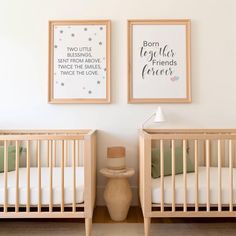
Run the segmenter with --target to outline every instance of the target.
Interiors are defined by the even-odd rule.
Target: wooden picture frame
[[[128,20],[128,103],[191,103],[190,64],[190,30],[191,24],[190,20]]]
[[[110,103],[110,36],[111,20],[74,20],[66,21],[49,21],[49,69],[48,92],[48,103],[69,103]]]

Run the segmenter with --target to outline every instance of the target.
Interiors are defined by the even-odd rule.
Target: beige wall
[[[124,145],[127,149],[127,164],[137,169],[137,130],[145,118],[156,109],[157,104],[135,105],[128,105],[126,96],[127,84],[127,56],[126,23],[127,19],[137,19],[188,18],[192,20],[192,88],[193,100],[192,104],[167,104],[163,105],[168,121],[164,126],[169,127],[236,127],[236,76],[235,72],[236,64],[236,0],[230,0],[20,0],[2,0],[0,6],[0,92],[0,128],[66,128],[70,129],[83,128],[93,128],[98,129],[98,169],[106,165],[105,159],[107,146],[116,145]],[[112,19],[112,55],[111,59],[112,71],[112,105],[47,105],[48,41],[48,23],[49,19]],[[102,203],[102,194],[105,179],[98,174],[98,203]],[[137,181],[137,174],[131,181],[134,192],[136,193]]]

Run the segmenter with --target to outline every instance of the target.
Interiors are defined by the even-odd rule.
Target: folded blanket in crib
[[[7,152],[8,156],[7,155],[8,163],[8,171],[12,171],[15,170],[15,166],[16,150],[16,146],[12,145],[9,145],[8,148],[8,154]],[[4,146],[0,146],[0,173],[4,172]],[[21,146],[19,149],[19,156],[22,153],[23,149]]]
[[[152,156],[151,160],[152,166],[151,172],[152,174],[152,178],[156,178],[160,177],[160,149],[158,148],[153,148],[152,151]],[[175,150],[175,174],[182,174],[183,172],[183,148],[181,147],[176,147]],[[172,171],[172,164],[171,149],[165,149],[164,152],[164,176],[166,176],[171,175]],[[187,156],[187,172],[194,172],[194,166],[188,154]]]

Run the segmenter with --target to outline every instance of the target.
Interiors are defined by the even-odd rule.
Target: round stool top
[[[104,168],[100,170],[100,173],[104,176],[110,178],[127,178],[133,176],[135,172],[133,168],[127,168],[123,170],[114,170],[106,168]]]

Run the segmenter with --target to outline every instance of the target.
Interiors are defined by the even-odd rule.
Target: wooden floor
[[[93,219],[93,223],[143,223],[143,217],[141,209],[139,206],[131,207],[127,216],[127,219],[122,222],[114,222],[110,217],[107,207],[103,206],[97,206],[94,211]],[[171,223],[169,224],[176,223],[217,223],[217,222],[221,223],[225,223],[236,222],[236,218],[152,218],[152,223]],[[84,223],[84,219],[55,219],[52,218],[48,219],[1,219],[1,221],[9,222],[13,221],[26,222],[24,221],[33,222],[75,222]]]
[[[217,222],[221,223],[232,222],[236,222],[236,218],[152,218],[152,223],[217,223]],[[97,206],[95,209],[94,213],[93,222],[96,223],[118,223],[113,221],[110,217],[108,210],[105,206]],[[142,212],[140,207],[136,206],[137,207],[130,207],[130,209],[127,218],[124,222],[125,223],[143,223],[143,217]]]
[[[151,225],[151,235],[166,236],[170,235],[181,236],[185,235],[198,236],[236,236],[236,218],[165,218],[161,219],[155,218],[157,219],[152,219],[152,223],[159,223]],[[85,235],[84,228],[84,219],[0,219],[0,236],[11,236],[15,235],[20,236],[58,236],[71,235],[69,236]],[[123,222],[113,222],[110,217],[107,208],[98,206],[94,212],[93,223],[93,235],[96,236],[143,236],[144,234],[143,219],[141,209],[138,207],[131,207],[126,220]]]
[[[85,236],[85,230],[84,223],[79,223],[75,222],[71,223],[65,222],[26,222],[4,222],[0,221],[0,236],[68,236]],[[178,236],[189,236],[187,235],[196,236],[236,236],[236,223],[220,223],[205,224],[207,223],[171,224],[160,223],[158,224],[151,224],[151,229],[150,236],[167,236],[171,235]],[[118,223],[114,224],[100,223],[95,223],[92,228],[93,228],[92,236],[144,236],[144,229],[143,224],[139,223]]]

